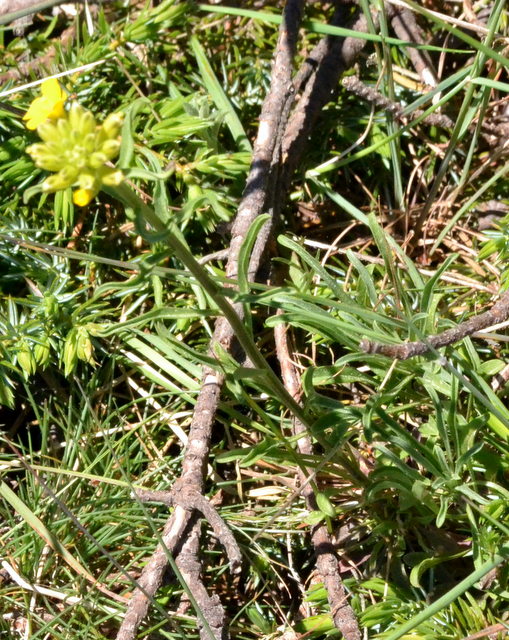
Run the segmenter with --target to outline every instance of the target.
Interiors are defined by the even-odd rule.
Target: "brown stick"
[[[487,327],[503,322],[509,318],[509,292],[505,292],[490,310],[475,316],[455,327],[421,341],[392,345],[362,340],[359,346],[365,352],[371,354],[380,354],[393,358],[403,360],[419,355],[423,355],[429,351],[453,344]]]
[[[284,187],[288,185],[311,130],[322,109],[329,100],[342,72],[351,66],[365,45],[363,40],[356,38],[327,37],[323,38],[311,53],[299,71],[294,82],[296,90],[302,94],[286,129],[283,141],[283,157],[285,161],[283,175]],[[354,613],[349,604],[339,571],[338,561],[326,527],[318,524],[311,533],[311,539],[315,552],[317,570],[322,578],[326,589],[334,623],[346,640],[360,640],[361,633]],[[286,340],[286,327],[282,324],[275,327],[275,341],[284,383],[288,391],[297,399],[300,389],[299,375],[292,363]],[[299,451],[304,454],[312,455],[312,445],[304,426],[298,421],[294,420],[294,433],[299,436],[298,443]],[[302,491],[309,509],[316,510],[317,506],[312,486],[300,471]],[[364,15],[357,14],[352,20],[349,26],[353,30],[365,32],[368,26]],[[332,24],[344,24],[345,19],[344,7],[339,6],[332,19]],[[373,15],[375,23],[378,16]]]
[[[176,560],[178,568],[199,605],[201,614],[198,619],[198,626],[202,640],[210,640],[211,636],[215,638],[227,637],[224,629],[225,615],[218,595],[209,596],[202,581],[201,572],[201,565],[198,559],[201,523],[194,512],[202,514],[211,526],[218,540],[223,544],[227,556],[229,560],[232,573],[237,574],[241,571],[241,553],[234,537],[229,529],[210,502],[202,495],[193,489],[177,482],[171,491],[139,491],[136,496],[143,501],[152,501],[161,502],[169,506],[177,505],[191,514],[192,526],[187,533]],[[189,603],[184,595],[179,609],[186,608]]]
[[[200,635],[201,640],[211,640],[211,636],[219,640],[223,640],[228,637],[225,626],[226,618],[219,596],[215,594],[210,597],[202,581],[201,563],[199,559],[200,537],[200,526],[198,521],[182,544],[182,548],[177,559],[177,565],[183,577],[200,609],[201,615],[198,620]]]
[[[416,20],[415,16],[411,10],[405,8],[395,11],[391,21],[391,25],[397,37],[403,40],[424,44],[425,40],[424,35]],[[437,80],[430,54],[425,50],[407,47],[406,51],[414,67],[424,84],[434,87],[437,85]]]
[[[313,528],[311,538],[316,558],[316,566],[326,589],[332,617],[336,628],[342,633],[345,640],[360,640],[361,634],[355,615],[349,603],[339,570],[338,560],[326,526],[321,523]],[[280,364],[282,377],[285,387],[297,401],[301,391],[299,374],[293,362],[293,356],[288,345],[288,328],[283,322],[275,326],[274,332],[277,356]],[[294,418],[293,423],[293,434],[298,437],[297,443],[300,453],[307,456],[313,455],[312,443],[304,425]],[[311,485],[301,470],[297,470],[302,488],[301,493],[304,497],[309,510],[316,511],[317,507],[316,499]],[[282,315],[283,310],[278,310],[277,314]]]
[[[244,193],[233,225],[229,257],[226,269],[226,277],[236,277],[239,251],[249,228],[258,215],[265,211],[267,195],[275,178],[281,133],[286,123],[285,119],[289,104],[294,100],[291,80],[292,64],[304,0],[288,0],[284,11],[274,58],[271,86],[262,108],[257,138],[254,148],[252,163]],[[188,444],[185,452],[180,482],[202,494],[212,431],[224,376],[209,367],[204,367],[202,382],[190,429]],[[158,547],[142,574],[141,581],[145,591],[135,590],[124,619],[117,635],[117,640],[133,640],[139,626],[146,615],[150,600],[160,586],[167,564],[164,549]],[[166,525],[162,540],[173,554],[190,518],[189,514],[178,505]],[[233,332],[226,320],[219,318],[216,324],[210,350],[214,354],[216,344],[229,353],[234,342]],[[271,224],[267,223],[259,235],[250,260],[249,276],[252,280],[257,272],[270,235]],[[195,584],[197,590],[193,594],[203,611],[209,610],[210,601],[202,601],[204,591],[200,581],[188,585],[192,590]],[[218,639],[226,634],[224,627],[216,626],[218,610],[214,610],[214,623],[210,625]],[[243,307],[235,304],[236,312],[242,317]]]
[[[296,77],[295,82],[296,91],[301,92],[301,97],[292,115],[291,120],[285,132],[283,143],[283,155],[285,159],[284,176],[284,184],[287,185],[296,167],[307,139],[322,109],[331,99],[342,73],[352,66],[360,53],[366,45],[366,41],[359,38],[327,36],[321,40],[308,57]],[[368,24],[365,16],[356,12],[347,25],[349,29],[364,33],[368,32]],[[340,5],[332,18],[331,24],[343,26],[345,21],[345,8]],[[373,12],[372,19],[374,24],[378,25],[378,14]],[[393,8],[389,6],[385,10],[392,17]]]
[[[140,491],[136,494],[140,500],[144,502],[151,501],[160,502],[170,507],[177,505],[190,512],[197,511],[203,515],[211,526],[215,535],[224,547],[231,566],[231,569],[234,574],[240,573],[242,559],[240,550],[233,535],[212,504],[200,493],[191,488],[176,482],[171,491]]]
[[[26,9],[30,9],[36,6],[41,4],[40,0],[0,0],[0,16],[20,11]],[[56,2],[50,4],[57,4],[60,2],[56,1]]]
[[[479,640],[488,636],[493,638],[496,634],[501,633],[508,630],[507,624],[501,623],[497,623],[481,630],[462,639],[463,640]]]
[[[367,85],[362,82],[355,76],[348,76],[342,80],[342,85],[349,91],[366,101],[376,106],[389,112],[399,120],[405,122],[414,120],[422,116],[423,110],[417,109],[410,114],[405,114],[402,106],[386,97],[374,88]],[[422,119],[422,122],[430,126],[438,126],[444,128],[452,129],[455,123],[452,119],[445,115],[439,114],[429,114]]]

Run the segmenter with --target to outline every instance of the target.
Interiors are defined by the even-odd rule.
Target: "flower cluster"
[[[105,165],[118,155],[120,146],[119,135],[123,120],[122,113],[110,114],[102,124],[98,126],[92,113],[74,102],[68,112],[63,109],[62,94],[52,89],[48,90],[43,82],[42,89],[43,98],[36,98],[24,118],[28,120],[27,128],[36,128],[38,134],[43,142],[34,144],[26,149],[38,167],[54,173],[43,182],[43,191],[52,192],[76,186],[73,196],[74,203],[80,206],[86,206],[100,190],[102,185],[112,186],[120,184],[124,177],[121,171]]]

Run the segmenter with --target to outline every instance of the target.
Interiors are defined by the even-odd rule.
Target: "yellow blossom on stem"
[[[109,186],[117,186],[125,179],[122,171],[111,166],[111,161],[118,155],[120,148],[120,132],[124,116],[120,113],[110,114],[101,125],[97,123],[93,114],[77,103],[73,103],[68,111],[56,120],[47,119],[38,125],[37,130],[42,142],[28,146],[27,151],[39,168],[53,173],[42,182],[42,191],[53,192],[76,186],[73,196],[73,203],[79,206],[87,206],[104,185]]]
[[[67,94],[63,90],[58,82],[55,78],[50,78],[43,81],[41,85],[41,90],[42,96],[34,99],[23,118],[26,122],[26,127],[31,130],[35,130],[39,125],[47,120],[56,120],[63,117],[65,113],[64,104],[67,98]]]

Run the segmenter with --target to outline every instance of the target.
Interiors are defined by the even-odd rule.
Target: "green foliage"
[[[487,230],[483,233],[487,238],[483,243],[478,256],[478,260],[485,260],[496,253],[497,264],[502,265],[501,274],[501,286],[503,290],[507,289],[509,285],[509,269],[505,268],[505,265],[509,256],[509,216],[505,216],[496,222],[496,228]]]
[[[39,91],[9,80],[0,93],[0,416],[0,500],[2,554],[20,579],[52,589],[59,595],[28,594],[17,582],[0,583],[0,599],[26,622],[27,636],[112,638],[128,597],[167,519],[167,509],[133,500],[134,488],[168,489],[178,476],[204,363],[226,374],[226,389],[218,409],[206,489],[223,500],[218,509],[240,543],[245,559],[242,587],[230,580],[217,540],[203,538],[206,584],[225,601],[234,638],[272,637],[291,630],[316,638],[337,636],[324,586],[316,583],[308,528],[323,523],[336,541],[349,598],[368,636],[380,638],[462,638],[507,619],[507,579],[509,420],[505,387],[496,391],[492,378],[504,369],[508,347],[469,338],[438,353],[401,362],[359,351],[361,339],[397,344],[444,330],[488,304],[488,276],[462,251],[464,236],[454,236],[456,223],[486,191],[495,198],[506,191],[505,171],[485,161],[477,127],[492,92],[508,90],[493,74],[505,59],[497,39],[501,2],[495,2],[483,43],[416,6],[431,39],[439,43],[442,29],[454,35],[439,84],[427,93],[397,84],[393,71],[411,70],[406,44],[386,34],[367,34],[369,58],[359,58],[359,73],[371,87],[379,86],[410,115],[418,108],[448,112],[457,122],[452,135],[442,129],[403,122],[343,91],[328,105],[295,180],[273,267],[284,270],[280,286],[248,283],[249,254],[267,218],[259,216],[240,250],[236,292],[224,271],[224,230],[233,217],[244,189],[261,102],[269,84],[278,13],[167,0],[156,6],[107,4],[94,16],[88,10],[72,19],[37,15],[35,24],[21,38],[2,32],[1,71],[14,68],[20,55],[37,57],[56,45],[54,65],[67,92],[101,123],[112,113],[124,113],[118,164],[128,181],[118,191],[105,187],[85,209],[76,208],[69,188],[52,195],[38,193],[50,166],[35,167],[25,150],[39,143],[20,118]],[[195,619],[173,611],[186,586],[174,579],[159,590],[143,634],[174,638],[197,637]],[[220,350],[208,352],[215,319],[228,311],[232,300],[243,305],[247,319],[237,336],[255,366],[241,365]],[[276,372],[272,329],[283,322],[296,345],[293,354],[301,369],[303,409],[286,396]],[[497,256],[503,286],[507,285],[508,217],[490,232],[478,258]],[[432,237],[434,254],[421,227],[441,188],[455,211]],[[326,28],[323,6],[309,5],[300,57],[306,56]],[[297,468],[311,473],[318,509],[309,513],[294,482]],[[295,414],[307,427],[314,450],[301,456],[291,430]],[[296,201],[323,216],[323,224],[313,231],[294,219]],[[402,236],[398,208],[410,212],[415,203],[418,213],[404,222],[416,232],[416,241]],[[201,269],[192,272],[181,256],[208,257]],[[447,229],[452,230],[454,254],[440,246]],[[69,44],[58,40],[72,21],[75,37]]]

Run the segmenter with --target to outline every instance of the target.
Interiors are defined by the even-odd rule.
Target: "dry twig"
[[[287,0],[274,59],[270,90],[263,105],[253,159],[244,194],[233,225],[226,276],[235,279],[237,272],[239,251],[246,234],[256,217],[262,213],[271,213],[271,218],[259,235],[250,260],[249,276],[252,281],[258,272],[291,177],[305,147],[305,142],[322,108],[330,99],[342,72],[353,64],[366,42],[356,38],[325,37],[316,47],[292,84],[292,63],[304,0]],[[169,552],[177,556],[176,561],[215,638],[227,638],[223,609],[218,599],[209,597],[201,580],[201,566],[198,560],[199,542],[198,511],[214,526],[214,517],[196,502],[185,508],[172,490],[170,500],[176,507],[165,528],[162,539]],[[184,457],[182,473],[174,491],[184,486],[203,501],[203,487],[212,430],[224,377],[221,373],[209,367],[205,367]],[[317,567],[327,589],[334,622],[348,640],[359,640],[360,633],[356,619],[347,601],[338,570],[338,563],[326,530],[318,526],[312,533],[312,541],[317,554]],[[158,589],[167,566],[165,549],[158,547],[144,570],[139,582],[142,588],[134,592],[127,612],[116,640],[132,640],[148,609],[150,599]],[[217,345],[231,354],[236,343],[230,325],[219,317],[210,346],[213,354]],[[311,451],[311,443],[302,424],[295,423],[296,433],[302,433],[299,446],[305,451]],[[349,27],[359,31],[367,31],[366,19],[358,13]],[[287,387],[296,396],[299,380],[290,381],[291,372],[287,367],[283,373]],[[346,9],[338,1],[333,23],[344,24]],[[306,484],[306,499],[310,508],[316,508],[313,490]],[[296,92],[302,94],[296,107],[291,114]],[[236,312],[242,317],[242,307],[234,305]],[[201,637],[207,637],[206,629],[201,628]],[[277,338],[281,348],[282,338]]]
[[[481,630],[462,639],[463,640],[479,640],[488,637],[493,638],[500,633],[507,632],[508,628],[508,625],[503,623],[499,623],[488,626]]]
[[[345,38],[325,36],[316,46],[306,60],[296,77],[294,82],[296,89],[301,95],[285,132],[283,143],[283,157],[285,161],[285,185],[290,180],[301,156],[301,150],[310,134],[312,128],[323,108],[331,99],[341,74],[352,65],[366,44],[363,39],[350,37]],[[367,32],[369,26],[364,16],[357,12],[347,26],[354,31]],[[333,25],[345,24],[345,7],[339,5],[332,20]],[[372,17],[376,23],[376,14]]]
[[[425,41],[423,33],[417,22],[414,13],[408,9],[404,8],[394,11],[391,21],[391,25],[398,38],[420,44],[424,44]],[[431,58],[428,52],[424,50],[411,47],[407,47],[407,51],[408,55],[414,67],[424,84],[433,87],[437,86],[437,79]]]
[[[359,347],[368,354],[380,354],[392,358],[403,360],[452,344],[488,327],[503,322],[509,318],[509,292],[505,292],[490,310],[475,316],[455,327],[421,341],[392,345],[362,340]]]
[[[0,0],[0,17],[13,13],[32,9],[37,11],[61,4],[65,4],[66,0]],[[81,3],[85,0],[73,0],[77,3]],[[102,0],[103,3],[106,0]]]
[[[366,101],[378,107],[387,111],[399,120],[405,123],[419,118],[424,114],[424,110],[418,109],[414,110],[411,114],[405,114],[404,109],[400,104],[389,99],[374,88],[367,85],[362,82],[355,76],[348,76],[342,80],[342,85],[349,91]],[[422,122],[430,126],[438,126],[443,128],[452,129],[454,126],[454,121],[446,115],[440,114],[430,114],[422,118]]]
[[[277,213],[275,206],[267,206],[267,194],[277,192],[273,182],[277,180],[280,141],[294,94],[291,80],[292,64],[304,0],[289,0],[285,8],[274,59],[270,90],[264,102],[251,167],[244,194],[233,225],[226,276],[236,278],[240,247],[252,223],[261,212]],[[165,528],[162,539],[167,551],[159,546],[147,564],[139,581],[142,587],[134,592],[124,619],[117,636],[117,640],[133,640],[139,626],[147,613],[150,600],[160,586],[167,565],[166,552],[175,554],[185,532],[192,526],[192,533],[187,533],[188,545],[178,555],[176,561],[180,571],[189,580],[188,585],[203,613],[211,612],[212,619],[207,621],[216,638],[227,637],[223,615],[219,613],[217,601],[211,602],[201,582],[196,556],[198,529],[195,516],[177,505]],[[202,494],[213,424],[224,379],[224,375],[209,367],[204,367],[202,384],[195,408],[184,458],[180,483]],[[225,319],[218,318],[211,343],[211,353],[215,353],[215,345],[219,345],[224,351],[231,352],[235,341],[232,329]],[[259,235],[250,260],[249,277],[253,280],[261,263],[270,235],[272,225],[270,220]],[[242,306],[235,305],[236,312],[242,317]],[[201,628],[201,637],[208,637],[206,629]]]
[[[342,633],[345,640],[360,640],[361,634],[355,615],[349,604],[348,600],[339,571],[339,562],[327,528],[325,524],[319,524],[313,528],[311,538],[316,558],[316,566],[326,590],[333,620],[336,627]],[[285,387],[297,401],[301,392],[299,375],[297,369],[293,363],[293,356],[288,345],[288,328],[283,322],[275,326],[274,332],[277,355],[280,364],[282,377]],[[313,456],[313,449],[311,441],[304,425],[294,418],[293,423],[293,432],[298,438],[297,442],[300,453],[306,456]],[[301,492],[305,499],[308,510],[318,510],[313,488],[301,470],[299,470],[299,479],[302,486]],[[284,312],[278,310],[279,316]]]
[[[186,486],[181,483],[172,486],[172,491],[140,491],[136,494],[138,498],[144,502],[153,501],[162,503],[170,507],[179,506],[185,510],[190,511],[197,511],[203,515],[211,526],[216,537],[223,544],[232,569],[232,573],[236,574],[240,572],[241,566],[241,553],[235,539],[230,530],[225,524],[211,503],[200,493],[191,488]]]
[[[40,0],[0,0],[0,16],[1,16],[20,11],[33,8],[41,4]],[[56,4],[57,2],[53,3]]]

